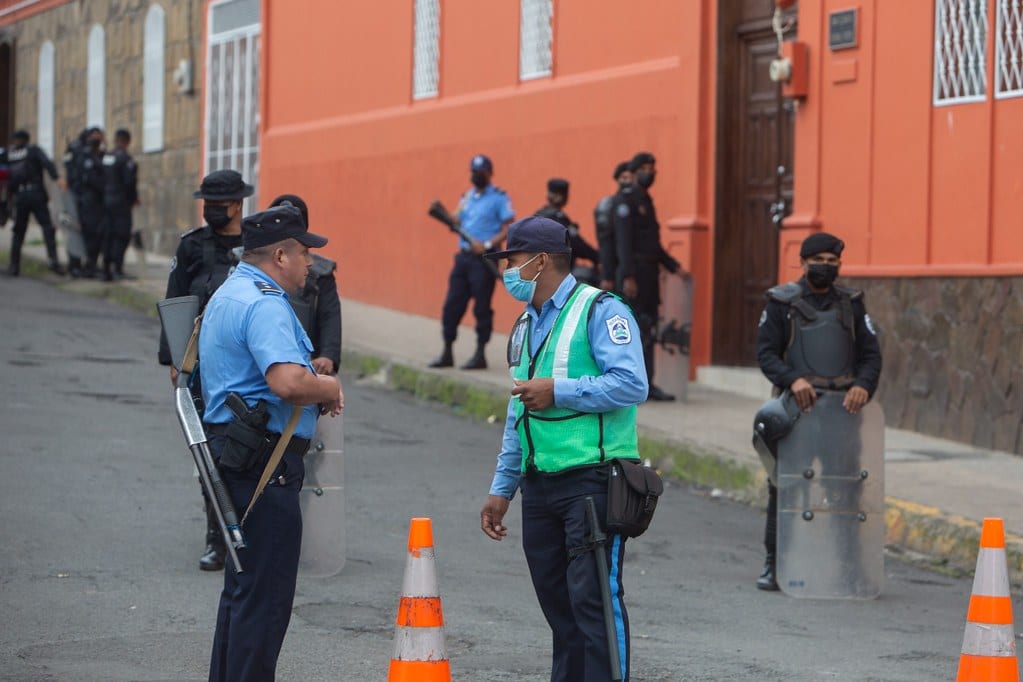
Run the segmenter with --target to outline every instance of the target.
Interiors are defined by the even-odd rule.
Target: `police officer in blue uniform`
[[[570,252],[566,228],[547,218],[530,217],[510,226],[507,249],[491,256],[509,259],[503,278],[508,292],[526,306],[509,339],[508,358],[514,374],[528,378],[516,380],[509,403],[500,454],[487,501],[481,511],[481,531],[498,542],[508,533],[503,521],[515,492],[521,488],[523,547],[537,598],[553,634],[552,682],[600,682],[611,680],[607,634],[596,562],[586,550],[589,532],[586,496],[593,496],[598,518],[607,518],[608,457],[638,459],[635,426],[636,405],[646,399],[648,386],[636,322],[628,306],[613,295],[579,283],[569,272]],[[623,679],[629,679],[629,631],[621,575],[625,537],[611,534],[604,548],[611,571],[610,582]]]
[[[510,199],[504,191],[491,184],[493,165],[490,159],[482,154],[471,159],[470,167],[472,188],[462,196],[454,218],[472,238],[471,243],[459,238],[460,251],[455,255],[442,315],[444,349],[439,357],[431,363],[429,367],[451,367],[454,363],[452,349],[460,322],[471,298],[474,302],[473,310],[476,321],[477,348],[473,356],[462,369],[483,369],[487,367],[484,349],[492,334],[493,316],[491,302],[496,280],[495,274],[482,259],[483,254],[494,251],[504,240],[508,224],[515,218]]]
[[[239,172],[232,170],[218,170],[205,176],[192,198],[203,200],[203,215],[206,225],[189,230],[182,235],[168,277],[165,298],[192,295],[198,296],[201,311],[238,262],[235,250],[242,247],[242,220],[243,200],[254,193],[254,187],[244,182]],[[214,514],[204,494],[204,504],[206,515],[205,548],[199,560],[200,570],[217,571],[224,567],[226,549]],[[158,358],[160,364],[170,367],[171,383],[176,382],[177,371],[173,366],[166,337],[161,330]],[[191,389],[201,411],[201,374],[202,362],[194,373]]]
[[[274,680],[276,664],[290,618],[296,582],[302,530],[299,496],[304,474],[303,458],[321,412],[339,415],[344,401],[337,377],[317,374],[310,361],[312,344],[287,300],[304,285],[311,262],[309,249],[325,246],[327,239],[308,232],[299,210],[287,204],[248,216],[242,223],[244,249],[241,263],[208,302],[199,339],[206,424],[210,447],[236,509],[245,510],[252,499],[272,448],[282,436],[294,410],[301,406],[296,428],[283,457],[243,525],[247,546],[238,552],[245,572],[238,574],[229,566],[220,600],[209,675],[211,682]],[[250,410],[266,410],[262,447],[255,451],[229,436],[231,423],[238,419],[226,403],[229,392],[240,396]]]
[[[103,255],[104,259],[103,280],[108,281],[124,278],[123,260],[132,235],[132,210],[139,202],[137,188],[137,165],[127,150],[131,141],[131,134],[125,129],[118,129],[115,134],[115,149],[103,157],[104,175],[104,199],[105,223]]]
[[[55,231],[48,208],[48,196],[43,179],[44,171],[63,188],[67,187],[60,181],[56,166],[41,148],[34,144],[30,144],[30,134],[24,130],[18,130],[12,136],[12,145],[7,151],[7,162],[9,166],[8,189],[14,198],[13,202],[15,217],[10,252],[8,275],[15,276],[20,275],[20,257],[30,215],[34,215],[43,232],[50,270],[59,275],[65,275],[65,270],[58,260]]]
[[[611,292],[615,287],[615,278],[617,270],[617,260],[616,245],[614,237],[614,227],[613,212],[614,204],[623,189],[632,185],[635,179],[629,168],[630,161],[622,161],[614,168],[613,177],[617,184],[616,194],[605,196],[599,201],[594,210],[594,218],[600,256],[601,283],[600,288]]]
[[[801,245],[800,260],[805,275],[797,281],[774,287],[767,291],[767,304],[761,316],[756,341],[759,367],[775,388],[775,394],[789,390],[801,410],[810,411],[817,397],[816,389],[847,390],[843,404],[850,413],[856,413],[870,400],[877,388],[882,367],[882,357],[876,333],[865,307],[862,291],[842,287],[835,284],[840,268],[844,242],[833,235],[821,232],[808,236]],[[776,580],[777,517],[777,488],[768,481],[768,501],[764,541],[766,553],[763,570],[756,583],[759,590],[773,591],[780,589]]]

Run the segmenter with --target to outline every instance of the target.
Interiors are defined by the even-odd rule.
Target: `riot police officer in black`
[[[630,162],[629,169],[635,176],[635,183],[622,189],[616,197],[613,210],[615,248],[617,256],[616,287],[627,299],[635,313],[640,330],[649,385],[648,399],[656,401],[671,401],[676,398],[654,385],[654,347],[660,300],[659,266],[663,266],[673,273],[682,274],[681,265],[664,250],[660,240],[659,227],[652,199],[648,191],[656,176],[655,157],[647,152],[638,152]]]
[[[207,175],[192,197],[204,200],[203,215],[207,225],[183,233],[171,266],[165,298],[192,295],[198,296],[201,311],[215,291],[226,279],[239,260],[234,249],[242,247],[241,224],[244,198],[254,194],[254,187],[244,182],[240,174],[233,170],[218,170]],[[207,502],[206,507],[207,522],[205,551],[199,561],[200,569],[209,571],[222,570],[225,559],[225,550],[216,520]],[[177,380],[177,373],[172,364],[169,346],[162,332],[158,356],[161,365],[170,366],[172,384]],[[201,395],[201,388],[198,384],[191,386],[193,396]]]
[[[84,128],[81,133],[68,144],[63,159],[64,170],[67,187],[71,194],[77,211],[80,205],[81,183],[79,172],[82,159],[86,154],[90,128]],[[68,274],[75,279],[85,274],[82,268],[83,264],[80,257],[72,253],[68,247]]]
[[[103,245],[103,233],[105,217],[104,204],[105,182],[103,160],[105,154],[103,130],[96,126],[87,131],[85,144],[75,160],[75,194],[86,255],[86,259],[83,273],[84,277],[96,277],[99,258]]]
[[[8,188],[13,197],[15,217],[11,244],[8,274],[14,276],[20,275],[20,257],[30,215],[34,215],[43,232],[50,270],[59,275],[64,275],[65,271],[58,259],[55,232],[48,207],[48,197],[43,178],[44,171],[65,190],[66,186],[60,178],[55,165],[42,149],[30,142],[30,134],[24,130],[17,130],[12,137],[12,146],[6,151],[9,170]]]
[[[629,168],[629,161],[622,161],[614,169],[613,178],[617,184],[616,193],[604,197],[599,201],[594,210],[594,215],[600,260],[600,269],[601,275],[600,288],[610,292],[615,288],[615,276],[617,269],[617,256],[614,235],[613,209],[615,201],[623,189],[630,186],[634,183],[634,177]]]
[[[570,270],[577,278],[595,287],[599,280],[597,276],[600,264],[600,253],[581,236],[579,227],[563,210],[568,201],[569,191],[569,181],[561,178],[550,178],[547,183],[547,204],[538,210],[535,215],[552,219],[565,227],[568,231],[571,250],[570,265]],[[591,262],[593,266],[585,273],[585,268],[576,271],[576,258],[582,258]]]
[[[105,219],[103,255],[104,261],[103,279],[107,281],[124,278],[123,261],[132,233],[132,209],[139,203],[137,189],[137,166],[128,151],[132,135],[125,129],[118,129],[115,134],[115,149],[103,156],[104,178],[104,203]]]
[[[839,272],[844,243],[835,236],[821,232],[806,238],[801,245],[800,261],[805,275],[798,281],[774,287],[766,292],[768,302],[761,316],[757,336],[757,355],[760,368],[775,388],[775,394],[790,390],[801,411],[810,412],[816,400],[818,389],[847,390],[843,405],[850,413],[857,414],[876,392],[882,366],[880,347],[872,321],[866,311],[862,291],[834,285]],[[777,488],[769,482],[765,540],[766,558],[763,571],[756,584],[759,589],[771,591],[779,589],[776,579],[777,513]]]
[[[318,374],[336,374],[340,366],[341,334],[342,327],[340,303],[335,276],[337,263],[315,253],[310,253],[313,263],[309,269],[305,284],[301,291],[289,296],[289,300],[299,320],[314,346],[311,363]],[[269,208],[289,203],[299,209],[305,226],[309,229],[308,209],[304,199],[294,194],[284,194],[274,199]]]

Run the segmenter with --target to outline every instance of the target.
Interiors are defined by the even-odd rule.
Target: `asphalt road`
[[[166,369],[156,365],[157,321],[102,301],[64,293],[40,281],[0,279],[0,506],[4,522],[0,528],[0,680],[204,680],[221,577],[197,571],[204,524],[197,482],[171,407]],[[455,681],[537,681],[549,679],[550,636],[532,593],[520,545],[518,504],[512,504],[509,539],[495,544],[478,531],[478,510],[487,492],[501,427],[467,420],[452,412],[346,377],[347,565],[336,578],[300,579],[292,623],[278,668],[280,680],[385,680],[392,649],[393,624],[404,571],[409,518],[432,517],[448,648]],[[753,589],[761,560],[762,512],[669,484],[649,533],[629,545],[624,578],[633,630],[633,680],[840,680],[931,681],[955,676],[971,584],[888,560],[888,589],[872,602],[800,601]]]

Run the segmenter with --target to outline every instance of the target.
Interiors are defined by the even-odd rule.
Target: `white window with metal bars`
[[[439,94],[440,19],[440,0],[414,0],[414,54],[413,77],[413,99],[421,99],[435,97]]]
[[[553,0],[521,0],[520,31],[520,81],[551,76],[553,63]]]
[[[52,158],[54,154],[55,80],[55,49],[52,41],[47,40],[41,46],[39,55],[37,93],[37,144]]]
[[[995,93],[996,98],[1023,97],[1023,0],[997,0],[995,78],[996,82]]]
[[[88,126],[105,127],[105,87],[106,83],[105,58],[105,32],[102,26],[95,23],[91,28],[88,40],[88,52],[87,73],[88,73],[86,114]]]
[[[259,94],[261,35],[260,0],[215,0],[209,5],[205,97],[204,173],[225,169],[237,170],[246,182],[258,188],[260,111]],[[243,209],[246,214],[259,210],[256,194],[245,200]]]
[[[153,152],[163,150],[165,81],[165,12],[159,4],[152,4],[147,12],[144,27],[143,101],[143,137],[142,146],[143,152]]]
[[[985,55],[986,57],[988,27],[987,0],[936,0],[934,57],[934,81],[933,104],[942,105],[984,101],[987,91]]]

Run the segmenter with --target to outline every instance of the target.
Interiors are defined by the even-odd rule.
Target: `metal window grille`
[[[525,80],[550,76],[552,72],[553,44],[553,0],[521,0],[520,49],[520,79]]]
[[[165,12],[159,4],[153,4],[147,12],[144,28],[143,114],[143,139],[142,148],[144,152],[160,151],[163,147],[165,79]]]
[[[935,43],[934,104],[950,104],[983,101],[986,95],[986,74],[985,61],[988,27],[986,0],[936,0],[935,27]]]
[[[439,93],[439,68],[440,6],[439,0],[415,0],[413,87],[413,99],[436,97]]]
[[[40,48],[39,59],[37,103],[37,137],[39,146],[52,158],[54,153],[54,109],[55,87],[55,51],[54,44],[50,41],[45,41]]]
[[[207,48],[204,160],[205,173],[223,169],[233,169],[241,173],[246,182],[258,187],[259,161],[259,68],[261,44],[259,0],[221,0],[210,5],[209,32]],[[258,210],[258,198],[255,194],[245,200],[243,209],[246,214]]]
[[[995,76],[996,80],[995,98],[1017,97],[1023,96],[1023,0],[998,0],[997,7]]]
[[[88,74],[87,91],[87,122],[89,126],[105,127],[105,33],[102,26],[95,24],[90,31],[88,42],[88,61],[87,70]]]

